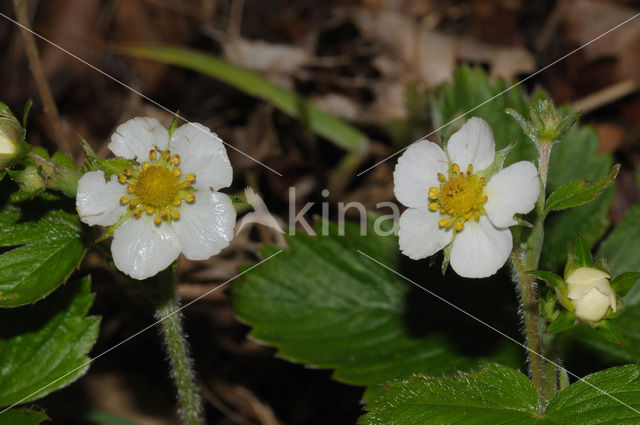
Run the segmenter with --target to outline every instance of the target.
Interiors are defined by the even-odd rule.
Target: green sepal
[[[133,216],[133,213],[131,209],[127,209],[127,210],[118,220],[115,224],[106,227],[105,232],[99,237],[94,241],[97,243],[101,242],[112,236],[116,229],[127,220]]]
[[[453,244],[453,241],[443,249],[443,255],[444,253],[441,269],[443,275],[445,274],[447,269],[450,262],[450,255]]]
[[[592,201],[610,185],[614,181],[618,174],[620,168],[620,164],[615,164],[612,168],[608,175],[595,182],[590,183],[585,179],[581,179],[575,180],[561,186],[552,193],[548,198],[545,204],[544,214],[557,210],[562,210],[583,205]]]
[[[168,130],[169,137],[170,139],[177,126],[179,118],[179,111],[180,113],[179,109],[174,115],[170,126]]]
[[[564,271],[564,276],[565,280],[577,269],[581,267],[593,267],[593,260],[590,249],[588,245],[579,233],[573,243],[569,243],[568,249],[567,262]]]
[[[95,152],[86,140],[81,137],[81,144],[86,156],[84,170],[85,172],[102,170],[106,178],[108,179],[112,176],[121,174],[125,168],[133,168],[134,165],[132,161],[122,158],[101,159],[97,157]]]
[[[601,320],[598,325],[597,330],[600,335],[607,340],[622,347],[624,341],[622,331],[619,325],[615,321],[611,320]]]
[[[103,159],[93,158],[91,161],[95,162],[98,166],[97,169],[102,170],[106,178],[108,179],[112,176],[121,174],[125,168],[133,168],[134,165],[132,161],[122,158],[117,158]]]
[[[617,296],[621,297],[625,296],[640,278],[640,272],[626,272],[614,278],[610,283],[611,286]]]
[[[566,310],[558,311],[556,316],[547,327],[545,331],[551,333],[557,333],[565,331],[571,328],[575,324],[576,320],[574,313],[570,311]]]
[[[529,273],[541,279],[547,283],[550,287],[558,289],[566,288],[566,283],[564,279],[558,275],[554,273],[549,271],[537,270],[530,270]]]
[[[523,227],[532,228],[534,227],[533,224],[521,218],[516,215],[515,217],[514,215],[514,219],[518,225]]]
[[[29,113],[33,103],[31,99],[28,99],[23,110],[22,125],[24,131],[23,135],[23,139],[26,138],[26,132],[27,124]]]
[[[477,174],[485,177],[487,181],[495,174],[503,168],[504,162],[507,156],[516,145],[516,143],[514,142],[502,149],[496,152],[494,160],[492,164],[486,169]]]
[[[593,267],[593,260],[590,248],[582,236],[579,233],[576,237],[576,241],[574,247],[574,253],[577,263],[582,267]]]

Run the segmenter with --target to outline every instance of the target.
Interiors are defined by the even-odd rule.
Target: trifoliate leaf
[[[13,247],[0,256],[0,307],[14,307],[35,302],[49,294],[67,279],[81,261],[86,251],[85,236],[78,216],[69,205],[56,201],[47,201],[38,199],[16,205],[6,203],[0,209],[0,247]]]
[[[89,368],[87,354],[96,341],[100,320],[95,316],[85,317],[94,297],[90,292],[90,282],[86,279],[68,283],[45,300],[35,304],[14,309],[0,309],[0,400],[0,406],[8,406],[37,399],[57,389],[65,386],[84,374]]]

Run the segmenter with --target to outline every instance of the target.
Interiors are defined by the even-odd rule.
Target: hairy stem
[[[185,425],[203,425],[204,423],[201,395],[196,381],[188,346],[182,326],[182,315],[179,311],[179,304],[175,290],[173,271],[168,269],[162,272],[146,287],[147,291],[156,307],[155,317],[160,321],[161,333],[169,359],[171,368],[171,374],[177,389],[177,393],[181,416]]]
[[[544,359],[550,356],[555,359],[553,338],[549,343],[541,337],[541,320],[539,316],[535,278],[527,272],[538,268],[544,237],[544,225],[545,217],[544,210],[546,194],[546,184],[551,147],[551,143],[540,144],[538,166],[541,188],[535,207],[536,217],[533,228],[529,235],[524,252],[516,250],[511,257],[512,263],[515,269],[522,308],[529,362],[532,382],[539,394],[541,410],[552,399],[557,390],[558,375],[554,364]]]
[[[513,252],[511,258],[516,274],[525,330],[526,343],[528,348],[528,355],[531,379],[533,384],[537,391],[542,405],[546,398],[545,393],[545,385],[544,362],[542,358],[543,352],[539,329],[539,322],[537,300],[535,286],[535,280],[527,271],[524,260],[519,253]]]
[[[35,80],[44,108],[45,113],[51,126],[54,137],[59,149],[70,155],[71,155],[70,147],[62,127],[60,117],[42,66],[34,36],[30,31],[26,0],[13,0],[14,8],[18,22],[22,26],[21,31],[25,44],[25,51],[29,62],[30,68]]]

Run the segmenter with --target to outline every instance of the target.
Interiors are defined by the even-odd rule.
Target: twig
[[[632,79],[628,79],[616,83],[605,88],[580,99],[572,103],[574,109],[584,114],[592,111],[609,104],[624,97],[633,93],[639,89],[638,84]]]
[[[63,130],[58,110],[55,103],[48,83],[46,79],[34,37],[30,30],[26,1],[24,0],[12,0],[18,21],[22,26],[21,31],[25,44],[25,51],[29,62],[30,68],[36,82],[44,108],[45,113],[51,126],[58,148],[71,156],[70,146]]]

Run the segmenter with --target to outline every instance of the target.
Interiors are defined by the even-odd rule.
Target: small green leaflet
[[[89,367],[87,354],[96,341],[99,328],[99,318],[93,316],[85,317],[94,297],[90,292],[90,281],[86,279],[68,283],[46,299],[33,305],[12,309],[0,309],[0,363],[2,367],[0,371],[0,408],[37,399],[72,382],[86,372]]]
[[[558,419],[556,423],[571,425],[612,425],[635,425],[640,424],[640,365],[633,364],[607,369],[583,378],[586,382],[578,381],[559,393],[550,403],[545,411],[545,415],[551,418]]]
[[[478,425],[501,424],[536,425],[637,425],[640,421],[640,365],[628,365],[605,370],[591,375],[561,391],[550,403],[542,415],[538,410],[538,396],[535,389],[527,377],[515,370],[501,365],[491,364],[482,368],[479,372],[449,377],[433,377],[418,375],[407,379],[390,381],[384,390],[366,405],[367,413],[360,418],[359,425]]]
[[[81,261],[86,251],[83,229],[77,214],[66,209],[58,209],[63,205],[63,201],[45,201],[38,199],[17,204],[6,203],[0,210],[0,247],[14,247],[0,255],[0,307],[14,307],[32,303],[46,296],[66,280]]]
[[[521,425],[538,424],[538,395],[528,378],[516,370],[496,364],[491,364],[482,368],[479,372],[449,377],[434,377],[419,375],[406,379],[388,382],[384,391],[366,405],[367,414],[360,418],[359,424],[364,425],[483,425],[509,423]]]
[[[587,203],[593,200],[615,180],[620,168],[620,164],[616,164],[611,170],[609,174],[596,182],[592,183],[588,183],[586,179],[575,180],[560,187],[553,192],[549,197],[545,205],[545,214],[555,210],[561,210],[576,207]]]
[[[39,411],[27,409],[10,409],[0,415],[0,425],[38,425],[50,418],[44,413]]]

